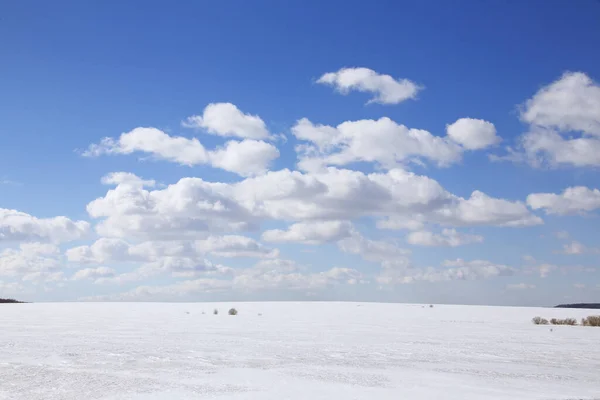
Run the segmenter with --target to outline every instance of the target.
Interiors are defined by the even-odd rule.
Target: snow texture
[[[213,399],[316,400],[346,399],[411,400],[450,399],[463,400],[500,399],[536,399],[553,400],[600,399],[600,327],[534,326],[531,317],[581,317],[593,314],[592,310],[493,307],[359,303],[291,303],[61,303],[5,305],[0,308],[0,400],[73,400],[92,399],[115,400]],[[235,306],[240,313],[236,316],[228,316],[226,310]],[[211,313],[215,307],[221,311],[218,316]]]

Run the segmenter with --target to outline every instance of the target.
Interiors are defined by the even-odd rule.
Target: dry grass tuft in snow
[[[547,319],[537,316],[533,318],[532,321],[535,325],[548,325],[549,323],[549,321]]]
[[[577,325],[577,320],[574,318],[568,318],[562,319],[552,318],[550,321],[551,324],[556,325],[568,325],[573,326]]]
[[[582,323],[580,323],[584,326],[587,326],[600,327],[600,316],[590,316],[586,318],[584,318],[582,319]]]

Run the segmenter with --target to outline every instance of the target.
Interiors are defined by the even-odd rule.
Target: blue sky
[[[106,299],[119,300],[325,299],[532,305],[596,300],[600,294],[597,210],[600,206],[598,169],[600,142],[600,53],[600,2],[506,1],[381,1],[374,5],[356,1],[162,2],[0,2],[0,183],[0,295],[36,300]],[[384,92],[410,88],[415,92],[398,100],[369,102]],[[309,141],[295,129],[303,117],[310,121],[307,135],[318,135],[326,124],[323,142]],[[381,229],[382,219],[419,220],[409,228]],[[383,133],[365,122],[386,117],[395,123]],[[221,156],[212,153],[230,141],[249,145]],[[211,193],[188,187],[189,177],[212,183]],[[440,166],[442,154],[427,147],[439,142],[455,159]],[[317,153],[318,166],[304,168],[299,161]],[[476,190],[497,201],[480,204],[471,195]],[[464,119],[454,130],[466,140],[448,136],[447,126]],[[89,150],[107,136],[114,141],[95,152]],[[339,196],[330,194],[357,183],[360,188]],[[181,122],[198,115],[202,122],[191,128]],[[187,139],[171,153],[167,150],[179,137]],[[266,135],[250,134],[257,120]],[[293,196],[279,190],[298,183]],[[160,130],[160,141],[149,129],[133,131],[140,127]],[[205,113],[209,104],[215,105],[213,119]],[[213,215],[197,207],[211,203]],[[113,177],[111,185],[100,181],[113,172]],[[389,182],[395,171],[404,178]],[[419,192],[424,183],[434,192]],[[144,186],[139,179],[156,181]]]

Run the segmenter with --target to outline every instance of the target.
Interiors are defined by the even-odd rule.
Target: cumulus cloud
[[[171,136],[161,130],[150,127],[138,127],[129,132],[124,133],[117,139],[106,137],[98,144],[92,144],[82,155],[87,156],[99,156],[105,154],[121,154],[146,153],[155,158],[189,166],[200,165],[209,165],[244,176],[254,175],[266,171],[273,160],[279,157],[279,150],[271,144],[258,140],[245,139],[241,141],[227,141],[224,146],[211,150],[207,150],[198,139],[194,138],[189,139],[181,136]]]
[[[527,204],[534,210],[542,209],[548,214],[565,215],[582,214],[600,208],[600,190],[580,186],[566,188],[563,192],[558,194],[550,193],[538,193],[530,194],[527,198]]]
[[[501,138],[497,136],[496,129],[492,123],[481,119],[462,118],[451,124],[447,125],[447,134],[452,140],[461,145],[466,149],[471,150],[480,150],[494,145],[500,142]]]
[[[342,94],[347,94],[351,91],[355,91],[372,93],[375,96],[367,103],[393,104],[397,104],[409,99],[415,99],[419,91],[424,88],[420,85],[407,79],[396,79],[389,75],[381,74],[367,68],[343,68],[335,72],[331,72],[323,74],[317,81],[317,83],[328,85],[333,87]]]
[[[271,136],[263,120],[258,115],[245,114],[233,104],[229,103],[212,103],[205,107],[202,116],[196,115],[190,117],[182,124],[187,127],[198,128],[204,128],[208,133],[225,137],[235,137],[247,139],[267,139]]]
[[[373,240],[366,238],[356,232],[350,237],[343,239],[338,242],[339,249],[347,253],[359,255],[365,260],[373,262],[380,263],[383,268],[393,269],[394,268],[407,268],[411,265],[408,256],[411,252],[407,249],[400,247],[395,241],[389,240]]]
[[[461,258],[456,260],[446,260],[443,264],[443,268],[408,268],[399,270],[389,269],[384,269],[381,274],[377,277],[377,281],[382,284],[408,284],[421,281],[430,282],[439,282],[457,280],[482,280],[502,276],[509,276],[515,273],[514,268],[504,265],[495,263],[485,260],[480,260],[466,261]]]
[[[580,131],[591,135],[600,136],[600,86],[584,73],[578,72],[566,72],[560,79],[541,89],[530,99],[526,101],[521,111],[521,119],[530,124],[563,132],[572,131]]]
[[[528,226],[542,223],[540,218],[532,214],[523,203],[490,197],[477,190],[467,199],[453,195],[445,190],[433,179],[399,169],[378,173],[367,174],[357,171],[330,168],[316,173],[303,173],[296,171],[282,170],[232,183],[211,183],[198,178],[185,178],[164,188],[152,189],[128,183],[118,184],[105,195],[89,203],[87,209],[91,217],[103,219],[95,226],[101,236],[138,238],[144,240],[193,238],[200,234],[257,230],[261,222],[271,220],[302,222],[329,220],[351,220],[366,216],[393,220],[407,218],[449,226]]]
[[[419,230],[423,229],[424,225],[423,221],[418,218],[422,218],[422,216],[395,216],[384,219],[377,220],[376,224],[377,228],[381,229],[400,230],[407,230],[412,231]]]
[[[407,242],[414,245],[427,246],[446,246],[455,247],[475,243],[480,243],[484,240],[482,236],[478,235],[463,234],[454,229],[443,229],[440,235],[429,231],[418,231],[412,232],[407,235]]]
[[[366,120],[346,121],[334,127],[325,125],[315,124],[306,118],[300,119],[292,128],[292,132],[297,139],[306,142],[296,147],[299,158],[298,168],[309,171],[318,170],[330,165],[340,166],[358,162],[371,162],[388,169],[404,164],[413,163],[431,162],[442,168],[461,161],[464,152],[484,149],[500,142],[493,124],[483,120],[467,118],[462,118],[447,126],[447,135],[443,137],[434,135],[425,130],[409,128],[386,117],[375,120]]]
[[[517,149],[508,148],[508,154],[503,156],[493,156],[492,160],[506,160],[518,162],[527,162],[536,167],[547,165],[553,167],[564,165],[580,167],[600,166],[600,86],[584,73],[578,72],[567,72],[556,81],[542,88],[521,106],[521,120],[529,124],[529,131],[520,138]]]
[[[299,120],[291,131],[297,139],[308,142],[311,144],[297,146],[297,151],[299,155],[299,167],[304,170],[317,170],[329,165],[341,166],[357,162],[374,162],[386,168],[394,168],[401,164],[423,160],[430,161],[440,166],[448,166],[461,160],[463,148],[447,137],[438,137],[425,130],[413,129],[397,123],[386,117],[375,120],[346,121],[335,127],[314,124],[306,118]]]
[[[313,221],[293,224],[286,230],[269,230],[262,233],[262,240],[272,242],[293,242],[313,245],[324,244],[322,243],[337,241],[349,236],[353,233],[353,228],[351,223],[347,221]]]
[[[20,277],[24,280],[40,280],[45,277],[50,278],[56,277],[56,275],[50,275],[61,271],[62,263],[59,248],[55,245],[44,243],[23,243],[16,249],[10,248],[0,251],[0,276],[7,276]]]
[[[83,238],[89,233],[90,227],[89,223],[84,221],[75,221],[63,216],[48,218],[38,218],[20,211],[0,208],[0,242],[9,241],[27,242],[30,241],[46,241],[54,243],[58,243],[71,241]]]
[[[72,276],[71,280],[88,280],[86,279],[95,280],[101,278],[107,278],[115,276],[116,272],[114,269],[106,267],[99,267],[95,268],[86,268],[78,271]]]
[[[87,264],[92,263],[99,264],[111,262],[151,262],[163,264],[181,264],[188,260],[192,265],[209,264],[202,258],[209,256],[228,258],[246,257],[251,258],[273,258],[278,257],[279,253],[277,249],[268,248],[250,238],[237,235],[226,235],[224,236],[210,236],[204,239],[192,240],[148,241],[137,244],[131,244],[122,239],[116,238],[101,238],[89,246],[79,246],[67,250],[66,255],[69,262]]]
[[[435,220],[442,223],[459,226],[465,226],[490,225],[512,227],[538,225],[544,223],[540,218],[530,213],[522,202],[513,202],[508,200],[493,198],[480,191],[474,191],[468,199],[458,198],[451,206],[441,208],[435,212]]]
[[[322,290],[339,285],[352,285],[364,283],[363,275],[355,269],[336,267],[320,272],[305,272],[292,261],[276,259],[274,260],[265,260],[252,267],[238,270],[233,270],[231,279],[210,278],[206,277],[178,282],[174,284],[162,286],[141,286],[124,293],[113,295],[88,298],[82,300],[120,300],[131,301],[147,299],[169,299],[214,293],[232,292],[233,291],[249,293],[270,290],[289,290],[293,291]]]

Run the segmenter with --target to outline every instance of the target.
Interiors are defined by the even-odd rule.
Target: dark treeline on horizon
[[[600,309],[600,303],[579,303],[575,304],[562,304],[555,307],[556,308],[569,308],[590,309]]]

